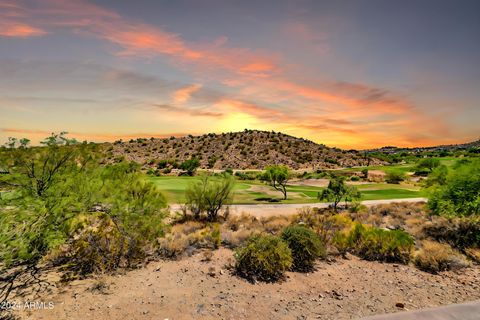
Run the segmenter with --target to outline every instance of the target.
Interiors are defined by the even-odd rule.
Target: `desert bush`
[[[83,275],[91,273],[101,273],[110,272],[120,267],[131,267],[135,262],[139,262],[144,256],[144,251],[139,240],[129,237],[121,232],[112,219],[105,215],[96,216],[88,215],[78,219],[72,229],[72,239],[65,244],[54,250],[47,256],[45,260],[61,266],[63,270]]]
[[[288,216],[283,215],[281,216],[272,216],[264,217],[260,218],[260,220],[262,231],[267,233],[276,235],[277,234],[292,223],[292,218]]]
[[[236,261],[235,267],[238,274],[250,280],[275,281],[281,279],[286,271],[292,267],[292,253],[287,244],[278,237],[270,235],[263,236],[255,236],[249,239],[244,246],[237,249],[234,256]]]
[[[254,230],[243,229],[242,229],[234,231],[230,230],[221,233],[222,237],[222,243],[232,248],[235,248],[243,244],[249,238],[254,235],[257,235],[261,233]]]
[[[419,231],[419,227],[406,222],[414,222],[418,220],[423,223],[427,220],[425,203],[392,203],[390,204],[383,204],[370,207],[364,212],[355,216],[357,221],[366,224],[378,227],[387,227],[390,229],[403,229],[409,232],[414,231],[417,235]]]
[[[200,165],[200,162],[198,158],[193,157],[192,159],[186,160],[182,163],[180,165],[180,169],[185,170],[189,176],[193,176]]]
[[[283,229],[292,223],[292,218],[288,216],[272,216],[259,218],[246,214],[242,214],[240,215],[231,215],[221,226],[222,242],[226,245],[234,248],[242,244],[252,235],[264,234],[266,233],[275,235],[280,233]]]
[[[468,265],[464,257],[459,253],[452,249],[449,245],[427,240],[426,240],[421,243],[421,249],[415,253],[414,262],[417,267],[422,270],[434,273],[441,271],[463,268]]]
[[[220,225],[217,223],[206,223],[195,221],[184,221],[180,223],[175,223],[164,237],[159,239],[159,246],[158,253],[163,257],[173,259],[179,258],[185,254],[190,254],[199,249],[218,249],[222,242]]]
[[[425,224],[422,231],[425,237],[434,239],[434,240],[447,243],[458,249],[462,250],[468,247],[480,247],[480,217],[462,217],[458,218],[450,217],[432,217],[432,221]]]
[[[436,158],[425,158],[421,160],[420,160],[417,165],[415,169],[415,174],[418,175],[427,175],[433,172],[436,168],[440,166],[440,160]]]
[[[345,230],[348,231],[353,227],[353,220],[346,214],[342,213],[336,214],[332,211],[328,210],[321,210],[305,207],[300,210],[294,220],[295,223],[304,225],[312,229],[319,237],[324,244],[330,244],[337,233]]]
[[[285,241],[292,252],[293,264],[291,269],[298,271],[309,271],[313,269],[316,258],[323,257],[326,255],[325,247],[317,235],[312,230],[302,226],[294,225],[284,229],[280,237]]]
[[[406,179],[406,174],[400,171],[389,171],[386,176],[385,179],[386,182],[390,184],[398,184]]]
[[[411,252],[414,245],[414,241],[412,237],[404,231],[398,230],[386,230],[374,227],[368,227],[361,224],[357,223],[353,229],[349,232],[338,233],[334,238],[333,242],[340,252],[350,251],[364,259],[369,260],[373,260],[389,262],[396,262],[407,263],[410,259]]]
[[[405,232],[400,230],[387,230],[376,228],[366,228],[360,231],[360,235],[356,243],[354,251],[361,257],[367,260],[374,260],[390,262],[399,262],[406,263],[410,260],[411,250],[413,249],[414,241],[412,237]]]
[[[161,257],[169,259],[177,259],[182,256],[186,253],[187,249],[189,249],[191,245],[191,241],[188,236],[180,233],[175,234],[168,234],[164,237],[159,240],[159,247],[158,252]]]

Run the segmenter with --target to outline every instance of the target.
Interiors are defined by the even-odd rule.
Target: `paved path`
[[[480,320],[480,300],[467,303],[451,305],[409,312],[403,312],[376,316],[364,318],[361,320]]]
[[[289,204],[246,204],[230,205],[229,207],[231,215],[232,214],[248,213],[257,216],[287,215],[297,213],[297,210],[304,207],[326,208],[332,203],[326,203],[322,202],[322,203]],[[415,203],[416,202],[426,202],[427,198],[407,198],[403,199],[372,200],[361,201],[363,205],[370,206],[381,204],[385,204],[403,202]],[[175,204],[171,205],[171,209],[175,211],[180,209],[180,205]]]

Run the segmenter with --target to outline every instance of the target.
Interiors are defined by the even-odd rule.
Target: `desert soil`
[[[232,262],[233,251],[223,248],[214,252],[210,261],[204,261],[205,254],[199,253],[178,261],[164,261],[152,262],[143,268],[127,272],[123,275],[107,276],[96,279],[76,280],[66,285],[56,284],[51,293],[42,295],[41,301],[54,302],[54,308],[50,310],[22,311],[18,313],[24,319],[233,319],[356,319],[364,316],[430,307],[480,299],[480,265],[457,272],[445,272],[438,275],[429,274],[410,266],[364,261],[352,256],[347,259],[339,258],[334,261],[319,261],[315,273],[288,273],[286,281],[279,283],[250,283],[232,274],[228,267]]]

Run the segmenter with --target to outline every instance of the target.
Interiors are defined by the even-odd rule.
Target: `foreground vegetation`
[[[369,182],[369,169],[360,167],[355,175],[333,172],[314,172],[330,181],[325,187],[291,184],[293,178],[307,180],[304,173],[293,173],[285,166],[272,166],[260,173],[234,172],[230,170],[195,176],[196,161],[188,161],[183,167],[187,176],[146,177],[137,163],[120,162],[115,164],[104,164],[98,145],[78,142],[61,133],[45,138],[42,147],[29,147],[27,140],[10,140],[9,145],[0,151],[0,281],[0,300],[7,300],[11,291],[25,286],[25,276],[35,277],[41,268],[59,267],[66,279],[86,276],[91,273],[109,273],[121,268],[130,268],[152,259],[176,259],[199,250],[215,250],[222,246],[235,249],[233,269],[235,273],[252,281],[275,281],[283,279],[286,271],[314,272],[317,260],[333,255],[342,256],[353,254],[367,260],[412,264],[423,270],[433,273],[466,267],[480,261],[480,162],[474,157],[461,159],[446,165],[439,161],[418,161],[413,168],[422,176],[414,187],[411,182],[397,181],[407,177],[403,174],[392,174],[390,183]],[[333,202],[332,208],[323,210],[303,209],[295,215],[262,218],[246,215],[230,215],[225,205],[232,203],[266,202],[279,197],[284,202],[311,202],[321,200]],[[401,197],[401,191],[429,195],[428,205],[414,204],[395,204],[365,208],[357,200],[375,196]],[[173,214],[167,210],[168,202],[181,203],[182,209]],[[348,209],[340,207],[339,202],[350,202]],[[365,182],[354,186],[353,182]]]

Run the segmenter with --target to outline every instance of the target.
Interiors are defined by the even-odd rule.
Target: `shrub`
[[[315,261],[318,257],[325,256],[326,254],[324,246],[317,235],[310,229],[298,225],[285,228],[280,237],[285,241],[292,252],[293,263],[292,268],[297,271],[309,271],[313,269]]]
[[[390,184],[398,184],[406,179],[406,175],[403,172],[399,171],[389,171],[386,176],[385,181]]]
[[[480,247],[480,217],[463,217],[459,218],[445,217],[433,217],[432,222],[428,223],[423,226],[423,234],[440,242],[445,242],[456,248],[462,250],[467,247]]]
[[[185,170],[189,176],[193,176],[200,165],[200,162],[198,158],[193,157],[192,159],[186,160],[180,165],[180,169]]]
[[[176,259],[186,254],[192,254],[198,249],[217,249],[220,245],[222,241],[220,227],[217,223],[211,224],[206,224],[195,221],[186,221],[186,222],[174,224],[168,234],[159,240],[159,248],[158,253],[163,257],[171,259]]]
[[[422,270],[434,273],[447,270],[458,269],[467,266],[467,263],[464,257],[460,254],[452,249],[449,245],[427,240],[422,242],[422,248],[415,254],[414,261],[417,266]]]
[[[286,271],[292,267],[292,253],[288,246],[278,237],[270,235],[264,236],[255,236],[250,238],[245,245],[236,250],[235,255],[236,263],[235,267],[239,275],[251,280],[274,281],[281,279]]]
[[[119,267],[128,267],[142,258],[144,252],[136,239],[127,237],[120,231],[112,220],[107,215],[97,217],[91,216],[86,216],[82,217],[81,221],[77,221],[77,225],[70,242],[53,251],[45,258],[56,265],[62,265],[62,269],[83,275],[94,272],[99,273],[111,272]]]
[[[433,213],[439,215],[452,216],[465,216],[480,215],[480,161],[475,161],[458,164],[455,169],[449,172],[444,180],[444,184],[436,186],[430,197],[428,204]]]
[[[349,232],[338,233],[334,238],[333,242],[339,251],[343,253],[350,251],[367,260],[373,260],[389,262],[396,262],[407,263],[410,259],[410,255],[413,248],[414,242],[413,238],[405,232],[400,230],[388,230],[372,227],[366,227],[358,222],[353,229]]]
[[[323,243],[328,244],[332,241],[336,234],[344,230],[349,231],[353,226],[353,222],[350,217],[344,214],[335,214],[332,212],[327,210],[323,211],[313,210],[307,207],[301,209],[295,219],[295,223],[301,223],[312,229],[319,237]]]
[[[411,252],[413,248],[414,242],[413,238],[405,232],[400,230],[386,230],[378,228],[359,228],[358,239],[356,239],[356,235],[352,240],[356,242],[355,249],[355,253],[367,260],[374,260],[390,262],[398,262],[407,263],[410,259]]]

